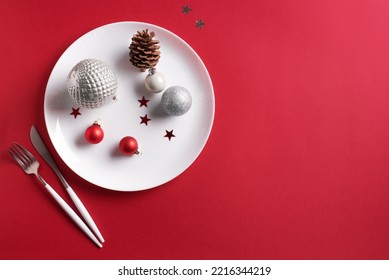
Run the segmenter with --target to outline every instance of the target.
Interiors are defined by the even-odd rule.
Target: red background
[[[389,2],[384,0],[319,0],[186,1],[20,1],[2,0],[0,4],[1,68],[1,117],[0,259],[389,259],[389,134],[388,130],[389,112]],[[193,47],[207,66],[214,84],[216,107],[214,127],[205,149],[192,166],[180,176],[158,188],[134,193],[124,193],[105,190],[92,185],[80,178],[61,162],[51,144],[49,146],[65,176],[87,206],[106,239],[104,249],[98,249],[64,214],[32,176],[26,176],[7,154],[5,149],[15,140],[35,152],[29,140],[29,130],[32,124],[37,127],[46,142],[50,143],[44,124],[43,105],[45,87],[51,71],[59,57],[73,41],[94,28],[117,21],[143,21],[162,26],[177,34]],[[41,174],[70,203],[58,180],[46,164],[41,164]],[[192,10],[188,15],[181,10],[187,3]],[[201,18],[205,24],[201,30],[194,23]]]

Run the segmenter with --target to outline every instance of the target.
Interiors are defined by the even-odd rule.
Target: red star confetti
[[[141,119],[141,120],[140,124],[144,124],[143,123],[147,126],[148,125],[148,121],[152,120],[148,118],[147,113],[144,117],[140,117]]]
[[[147,107],[147,102],[148,104],[149,100],[145,99],[144,95],[141,100],[138,100],[139,103],[140,101],[140,107],[144,106]]]
[[[73,118],[77,118],[78,115],[81,115],[80,111],[79,113],[80,108],[72,108],[72,112],[69,114],[72,115],[75,117]]]
[[[169,140],[170,141],[172,137],[175,137],[174,133],[173,135],[173,130],[170,131],[166,130],[164,131],[166,131],[166,135],[163,137],[167,137]]]

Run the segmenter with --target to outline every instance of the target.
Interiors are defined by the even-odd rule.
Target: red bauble
[[[88,142],[92,144],[97,144],[101,142],[103,140],[104,136],[104,132],[99,124],[95,123],[94,124],[87,128],[87,129],[85,132],[85,137]]]
[[[134,154],[138,154],[138,143],[136,139],[130,136],[125,136],[127,137],[122,138],[119,144],[119,146],[120,152],[126,155],[131,156]]]

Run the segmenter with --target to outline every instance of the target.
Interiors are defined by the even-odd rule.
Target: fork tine
[[[36,158],[27,150],[22,146],[19,144],[15,142],[14,141],[15,145],[16,145],[24,152],[23,154],[30,160],[28,161],[32,161],[31,162],[36,160]]]
[[[24,163],[26,167],[30,164],[32,163],[32,162],[19,146],[15,141],[10,147],[14,154],[16,156]]]
[[[18,164],[24,169],[26,168],[26,164],[19,158],[18,154],[14,151],[14,147],[11,146],[7,151]]]

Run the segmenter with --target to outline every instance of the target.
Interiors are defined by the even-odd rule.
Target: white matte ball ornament
[[[71,97],[79,106],[93,109],[98,108],[104,105],[109,101],[116,98],[116,92],[118,84],[117,78],[111,67],[99,60],[95,59],[85,59],[76,64],[69,73],[67,79],[67,86],[68,92]]]
[[[145,85],[148,90],[152,92],[157,93],[163,91],[165,88],[165,84],[166,84],[164,76],[159,72],[155,72],[157,71],[154,69],[150,69],[149,73],[145,79]]]
[[[179,116],[183,115],[189,111],[191,107],[192,103],[192,98],[190,92],[186,88],[179,86],[172,86],[167,89],[163,94],[161,100],[161,105],[164,111],[168,114],[172,116]]]

